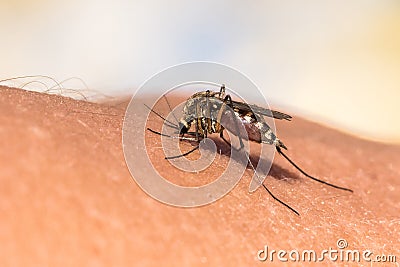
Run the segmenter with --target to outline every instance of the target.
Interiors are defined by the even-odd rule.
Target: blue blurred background
[[[317,1],[137,1],[67,0],[7,1],[0,1],[0,79],[23,75],[42,74],[61,80],[73,76],[81,77],[91,89],[111,95],[133,93],[138,86],[155,73],[172,65],[195,60],[219,62],[234,67],[249,76],[259,87],[274,106],[333,127],[370,139],[400,143],[400,14],[400,2],[385,0]]]

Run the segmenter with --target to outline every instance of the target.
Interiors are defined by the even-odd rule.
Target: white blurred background
[[[213,61],[229,65],[248,75],[259,87],[275,107],[366,138],[388,142],[400,142],[400,2],[396,0],[308,1],[138,1],[67,0],[0,1],[0,79],[24,75],[48,75],[60,81],[74,75],[82,78],[90,88],[110,95],[133,93],[138,86],[155,73],[172,65],[194,60]]]

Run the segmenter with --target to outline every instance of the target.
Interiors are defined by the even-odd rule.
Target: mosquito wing
[[[278,111],[267,109],[254,105],[236,101],[232,101],[233,109],[236,109],[240,111],[240,113],[249,112],[253,112],[257,114],[275,118],[276,119],[282,119],[290,121],[292,117],[289,115]]]

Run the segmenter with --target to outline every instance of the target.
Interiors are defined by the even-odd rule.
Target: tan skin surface
[[[252,194],[247,192],[252,170],[248,167],[242,180],[227,196],[212,204],[201,208],[184,209],[161,204],[142,191],[131,177],[125,163],[121,145],[121,134],[124,109],[20,90],[0,86],[0,266],[238,266],[271,265],[269,261],[261,263],[257,260],[257,251],[268,245],[270,250],[314,249],[318,252],[330,248],[336,249],[336,241],[340,238],[346,239],[350,249],[370,250],[377,254],[395,254],[399,262],[400,216],[400,147],[361,140],[295,117],[292,122],[277,122],[278,134],[290,151],[286,153],[310,174],[338,185],[354,189],[353,194],[325,186],[304,177],[280,156],[276,155],[272,169],[265,183],[274,194],[297,210],[302,216],[296,215],[275,201],[261,188]],[[168,173],[173,168],[163,157],[158,136],[146,133],[151,158],[158,159],[156,165]],[[194,179],[182,174],[183,183],[207,183],[213,169],[197,174]],[[215,169],[227,162],[230,157],[222,154]],[[148,123],[156,128],[161,122],[155,118]],[[218,143],[222,150],[228,149],[224,143]],[[183,143],[182,148],[192,148],[191,144]],[[171,179],[179,180],[180,176],[174,175]],[[378,266],[397,266],[387,263]],[[281,265],[277,259],[272,264]],[[337,265],[326,260],[325,264]]]

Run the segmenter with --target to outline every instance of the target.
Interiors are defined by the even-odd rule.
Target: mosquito
[[[276,119],[289,121],[293,118],[289,115],[281,112],[260,107],[256,105],[246,103],[232,100],[231,96],[226,93],[225,85],[223,83],[220,90],[215,92],[210,90],[198,92],[188,98],[183,108],[183,115],[179,120],[175,117],[178,123],[178,125],[166,119],[160,114],[147,106],[151,111],[159,117],[164,120],[166,126],[177,130],[178,137],[168,135],[146,128],[151,132],[159,135],[183,140],[196,141],[197,145],[192,149],[179,155],[165,157],[165,159],[171,159],[183,157],[188,155],[199,149],[201,140],[205,139],[210,134],[219,134],[220,138],[231,147],[230,142],[224,138],[224,130],[228,130],[233,134],[238,137],[240,146],[239,150],[244,148],[242,137],[239,129],[238,120],[242,123],[247,134],[246,139],[259,143],[273,145],[278,153],[282,156],[293,166],[306,177],[318,182],[334,188],[346,191],[353,192],[353,190],[335,185],[314,177],[307,173],[288,157],[283,151],[288,149],[272,130],[262,117],[266,116]],[[262,183],[263,188],[268,192],[271,197],[286,207],[299,216],[300,214],[293,208],[278,198]],[[247,156],[248,163],[258,176],[248,154]],[[223,124],[230,127],[226,128],[220,123],[224,120],[229,122]],[[165,99],[170,109],[172,108],[165,96]],[[189,131],[194,124],[195,131]]]

